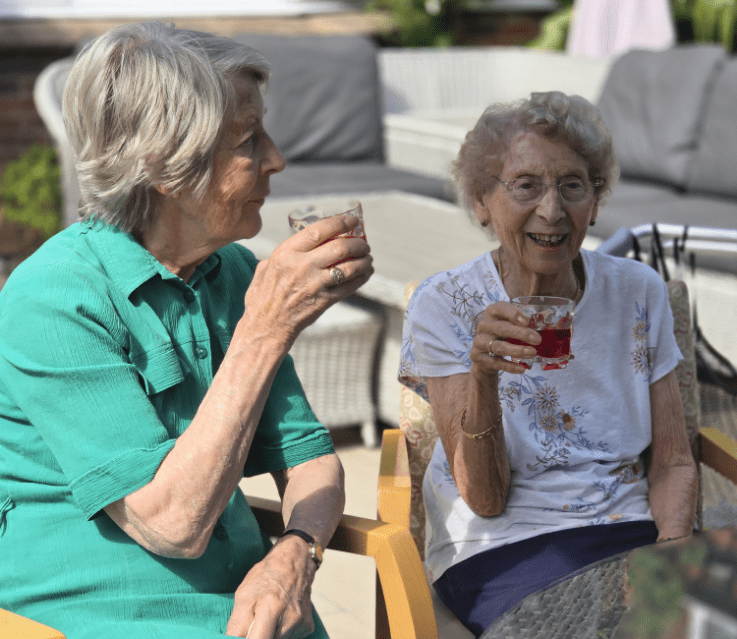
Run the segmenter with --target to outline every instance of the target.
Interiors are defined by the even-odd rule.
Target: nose
[[[261,173],[265,175],[271,175],[283,171],[286,165],[285,159],[269,135],[266,133],[267,143],[267,149],[261,164]]]
[[[543,197],[538,203],[536,209],[536,214],[541,217],[547,222],[552,225],[564,218],[566,214],[562,206],[562,199],[560,195],[559,190],[555,185],[547,186],[546,191]]]

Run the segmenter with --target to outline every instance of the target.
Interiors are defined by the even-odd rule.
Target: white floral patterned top
[[[498,391],[503,410],[503,425],[513,478],[507,506],[499,517],[477,517],[461,498],[453,480],[442,445],[439,440],[422,484],[427,516],[426,563],[434,582],[447,568],[482,551],[554,530],[619,521],[652,520],[642,454],[651,441],[649,385],[674,369],[681,357],[674,336],[666,285],[652,268],[635,261],[582,250],[587,286],[574,314],[571,350],[575,357],[565,369],[545,371],[536,365],[523,375],[500,374]],[[406,311],[399,380],[427,399],[424,379],[469,372],[471,364],[469,355],[477,319],[487,306],[499,300],[509,300],[489,252],[457,268],[431,276],[418,287]]]

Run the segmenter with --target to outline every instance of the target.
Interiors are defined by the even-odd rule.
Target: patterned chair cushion
[[[402,386],[400,393],[400,415],[399,426],[406,438],[411,482],[410,531],[424,561],[425,535],[425,512],[422,491],[423,478],[438,438],[438,434],[429,403],[407,387]],[[698,461],[700,457],[698,442],[700,408],[696,374],[695,339],[691,321],[688,291],[684,282],[675,281],[667,283],[669,299],[674,318],[674,331],[677,343],[684,357],[676,370],[686,418],[686,426],[694,457]],[[419,283],[410,281],[405,288],[405,305]],[[702,495],[700,490],[697,508],[697,526],[701,528]]]

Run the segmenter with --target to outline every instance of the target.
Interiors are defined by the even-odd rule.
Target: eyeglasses
[[[556,186],[563,201],[570,204],[579,204],[588,200],[597,188],[604,184],[603,180],[598,179],[593,182],[576,177],[566,178],[556,183],[548,183],[538,178],[526,176],[518,178],[507,183],[496,176],[491,176],[505,186],[511,196],[517,201],[524,204],[532,204],[542,199],[549,188]]]

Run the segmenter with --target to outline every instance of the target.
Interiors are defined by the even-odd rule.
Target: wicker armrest
[[[410,525],[411,483],[406,438],[400,429],[390,429],[383,432],[378,491],[377,508],[380,521],[397,524],[409,529]]]
[[[381,585],[385,598],[392,639],[437,639],[437,631],[430,593],[422,563],[414,541],[406,528],[396,525],[344,514],[333,538],[328,545],[330,549],[367,556],[371,556],[375,559]],[[248,501],[262,529],[269,535],[278,535],[284,529],[281,520],[281,506],[278,501],[249,497]]]
[[[709,427],[700,429],[701,458],[701,462],[715,470],[735,484],[737,484],[737,443],[729,437],[715,428]]]
[[[4,639],[65,639],[65,635],[59,631],[6,610],[0,609],[0,636]]]

